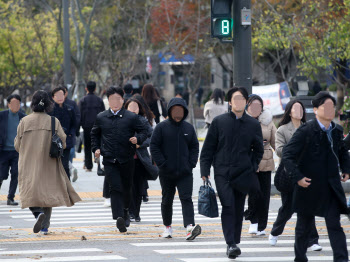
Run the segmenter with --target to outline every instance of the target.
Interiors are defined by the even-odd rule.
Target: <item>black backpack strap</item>
[[[52,132],[52,136],[54,136],[55,132],[55,117],[53,116],[51,116],[51,124]]]

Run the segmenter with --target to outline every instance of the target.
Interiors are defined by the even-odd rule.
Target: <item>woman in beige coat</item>
[[[272,149],[275,149],[275,138],[276,128],[273,122],[273,117],[271,112],[267,109],[263,109],[263,101],[259,95],[251,95],[248,100],[247,105],[247,113],[253,117],[259,120],[262,130],[264,145],[264,154],[259,166],[257,173],[260,186],[260,193],[249,194],[248,205],[248,210],[245,211],[245,219],[252,221],[249,229],[249,233],[259,235],[265,235],[265,229],[267,225],[270,199],[271,185],[271,173],[275,168]]]
[[[34,112],[21,120],[17,130],[17,136],[15,139],[15,148],[19,154],[19,159],[18,168],[19,172],[18,177],[19,190],[22,208],[29,208],[37,220],[33,228],[34,234],[40,231],[44,234],[47,234],[52,210],[52,207],[65,206],[72,206],[81,199],[73,188],[65,172],[60,159],[49,157],[52,133],[51,128],[51,118],[47,113],[52,107],[52,103],[49,98],[47,93],[43,91],[36,91],[33,97],[31,107]],[[59,121],[55,118],[55,131],[61,139],[65,148],[66,136]]]
[[[228,103],[224,101],[224,96],[223,91],[219,88],[215,88],[211,96],[209,101],[205,104],[203,113],[205,118],[205,122],[208,128],[209,128],[211,123],[216,116],[223,114],[227,112],[228,112]]]

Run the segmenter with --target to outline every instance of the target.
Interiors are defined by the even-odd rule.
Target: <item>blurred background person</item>
[[[143,86],[141,96],[142,94],[142,96],[153,113],[155,117],[155,122],[158,124],[160,121],[160,115],[164,118],[168,117],[167,116],[167,111],[163,103],[160,98],[157,94],[156,90],[152,84],[147,84]]]
[[[210,100],[205,104],[203,113],[207,127],[209,128],[212,121],[216,116],[223,114],[228,112],[228,103],[224,101],[224,95],[223,91],[219,88],[215,88],[211,96],[210,95]]]

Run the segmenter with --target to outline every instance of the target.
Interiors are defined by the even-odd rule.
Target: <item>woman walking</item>
[[[276,133],[276,153],[278,157],[282,158],[282,152],[284,147],[290,140],[295,132],[302,124],[306,122],[306,118],[305,109],[304,105],[299,100],[293,100],[286,105],[285,112],[279,124],[279,127]],[[293,192],[281,192],[282,205],[279,210],[277,217],[270,234],[269,239],[270,245],[275,246],[278,240],[278,236],[282,234],[285,226],[288,220],[292,217],[293,213],[292,208],[292,202]],[[323,249],[318,243],[319,236],[317,232],[316,226],[314,221],[309,238],[309,247],[311,247],[313,251],[319,251]]]
[[[133,193],[133,197],[130,211],[132,212],[136,223],[141,221],[140,214],[140,209],[144,190],[145,182],[147,182],[147,173],[149,173],[149,176],[156,176],[158,172],[158,168],[152,164],[147,148],[149,147],[150,142],[150,138],[153,130],[150,124],[145,117],[145,113],[143,108],[140,102],[136,98],[131,98],[126,102],[125,107],[128,111],[132,112],[138,115],[144,119],[144,121],[148,123],[148,131],[149,137],[140,145],[136,143],[136,152],[134,156],[135,165],[133,177],[133,187],[132,189]]]
[[[248,210],[245,211],[245,219],[251,221],[249,232],[250,234],[265,235],[265,229],[267,225],[270,200],[271,184],[271,172],[275,169],[272,149],[275,149],[275,138],[276,128],[272,120],[273,118],[271,112],[267,109],[263,109],[263,101],[259,95],[251,95],[248,100],[247,105],[247,113],[251,116],[259,121],[261,126],[263,136],[264,148],[264,154],[258,168],[257,174],[260,186],[260,192],[249,194],[248,205]]]
[[[161,120],[162,118],[166,118],[167,116],[167,111],[161,100],[157,94],[156,90],[152,84],[147,84],[143,86],[141,94],[147,104],[153,113],[155,117],[155,121],[157,124],[162,121]]]
[[[16,138],[15,139],[15,148],[19,155],[19,160],[18,167],[19,171],[18,180],[21,203],[21,207],[30,209],[37,220],[33,228],[34,233],[40,232],[46,235],[49,227],[52,207],[65,206],[69,207],[82,200],[73,188],[67,176],[60,159],[49,157],[52,136],[51,125],[51,118],[47,113],[52,107],[52,103],[49,98],[48,94],[44,91],[38,91],[34,94],[31,106],[33,113],[23,118],[19,124]],[[58,119],[55,119],[55,130],[57,134],[62,140],[64,149],[66,146],[66,136]]]
[[[219,88],[215,88],[211,96],[209,101],[205,104],[203,113],[205,118],[205,122],[208,128],[209,128],[212,121],[216,116],[223,114],[227,112],[228,112],[228,103],[224,101],[224,95],[223,91]]]

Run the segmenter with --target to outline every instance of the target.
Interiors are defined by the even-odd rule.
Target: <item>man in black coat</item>
[[[192,170],[197,165],[199,150],[199,145],[196,133],[193,126],[184,120],[188,114],[188,110],[184,100],[181,98],[174,98],[170,100],[168,107],[168,119],[158,124],[153,133],[151,140],[150,149],[152,157],[159,168],[159,177],[162,189],[162,201],[161,208],[163,223],[165,227],[163,235],[164,238],[172,238],[172,223],[173,201],[175,194],[177,188],[182,206],[183,222],[186,229],[186,240],[194,240],[201,232],[201,226],[195,225],[194,216],[194,211],[192,199],[193,183],[193,177]]]
[[[148,133],[148,128],[138,115],[128,111],[122,107],[124,102],[123,95],[123,88],[111,87],[107,91],[107,95],[110,109],[98,114],[94,125],[91,131],[92,149],[96,158],[103,156],[103,163],[105,171],[105,175],[110,187],[111,204],[113,219],[117,220],[116,225],[120,232],[126,232],[127,228],[130,224],[129,207],[131,199],[131,194],[133,181],[132,181],[134,170],[134,161],[133,157],[135,153],[136,144],[141,144],[146,140]]]
[[[349,178],[350,168],[350,159],[343,141],[343,128],[332,121],[335,115],[335,107],[336,101],[328,92],[322,91],[317,94],[312,102],[316,118],[299,127],[288,144],[284,147],[283,154],[283,160],[287,172],[295,184],[293,198],[293,209],[297,214],[297,222],[295,230],[295,261],[303,262],[308,261],[306,254],[308,243],[308,238],[313,221],[314,216],[324,217],[325,219],[330,241],[334,254],[334,261],[339,262],[343,262],[348,261],[348,253],[347,249],[346,238],[340,223],[340,214],[348,214],[344,191],[341,185],[341,181],[345,182]],[[340,176],[340,168],[342,172]]]
[[[84,133],[84,156],[85,154],[84,164],[85,168],[90,172],[93,166],[92,158],[91,145],[91,130],[94,124],[97,115],[105,110],[105,107],[102,99],[94,94],[96,87],[96,83],[92,81],[89,81],[86,87],[87,95],[80,100],[79,105],[81,116],[80,126],[82,126]]]
[[[8,179],[9,173],[9,169],[11,173],[11,179],[9,189],[9,193],[7,199],[7,205],[18,205],[18,202],[15,202],[14,199],[18,183],[18,162],[19,156],[17,152],[14,147],[14,140],[16,136],[17,132],[17,128],[21,119],[26,116],[20,110],[21,99],[19,95],[15,94],[14,95],[10,95],[7,99],[9,110],[7,110],[0,112],[0,189],[3,181],[4,180]]]
[[[244,206],[246,195],[251,190],[258,190],[258,179],[256,173],[264,152],[263,144],[262,131],[259,122],[245,113],[245,108],[248,98],[248,94],[245,88],[241,87],[234,87],[229,90],[228,94],[228,98],[232,111],[214,118],[210,127],[203,146],[200,158],[201,174],[203,180],[210,178],[210,166],[214,165],[214,177],[218,193],[222,207],[221,219],[224,236],[227,244],[227,257],[234,258],[241,254],[241,250],[237,246],[240,242],[243,218]]]

